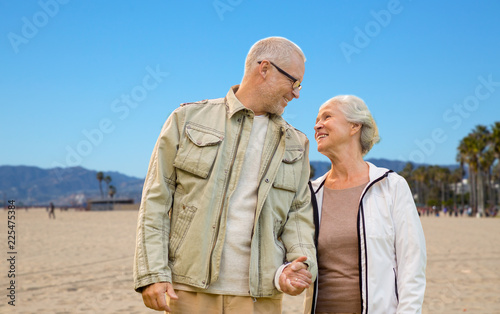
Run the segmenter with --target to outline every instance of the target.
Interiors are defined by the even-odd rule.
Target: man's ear
[[[260,75],[264,78],[266,77],[270,68],[271,64],[267,60],[263,60],[259,65],[259,66],[258,70]]]

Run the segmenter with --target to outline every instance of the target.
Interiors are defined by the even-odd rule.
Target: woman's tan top
[[[330,189],[325,187],[324,192],[318,244],[319,287],[316,311],[330,313],[361,313],[361,299],[359,281],[359,260],[358,243],[357,220],[359,201],[362,192],[367,183],[356,187],[339,190]]]

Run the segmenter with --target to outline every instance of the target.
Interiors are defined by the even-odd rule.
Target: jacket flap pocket
[[[207,178],[212,168],[216,158],[220,144],[224,138],[223,133],[209,128],[194,124],[188,124],[185,129],[186,136],[181,139],[178,151],[173,165],[177,168],[198,176],[202,178]]]
[[[196,125],[191,124],[186,126],[186,132],[189,138],[195,145],[200,147],[207,146],[217,145],[224,139],[223,135],[218,134],[209,130],[202,128]]]
[[[304,153],[304,149],[301,145],[297,147],[289,147],[285,152],[283,158],[273,185],[276,188],[287,190],[293,192],[297,192],[297,185],[301,177],[302,173],[302,162],[297,162],[303,159]]]
[[[302,158],[304,154],[304,150],[302,147],[297,149],[289,150],[285,151],[285,153],[283,157],[283,162],[289,164],[290,164],[294,163]]]

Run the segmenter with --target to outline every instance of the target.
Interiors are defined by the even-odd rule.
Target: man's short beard
[[[277,101],[276,98],[277,98],[276,93],[273,92],[266,89],[262,89],[261,91],[262,99],[263,103],[264,103],[266,108],[266,112],[269,113],[281,116],[284,112],[285,108],[281,105],[282,97],[280,97]]]

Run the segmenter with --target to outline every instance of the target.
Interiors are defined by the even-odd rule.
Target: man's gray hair
[[[297,53],[303,60],[305,63],[306,58],[300,47],[288,39],[281,37],[269,37],[258,41],[251,48],[247,56],[245,64],[245,73],[248,73],[253,66],[256,66],[258,61],[267,60],[277,63],[281,66],[288,65],[290,61],[290,57],[293,53]]]
[[[338,104],[340,110],[344,115],[347,121],[353,123],[361,124],[361,131],[360,142],[362,151],[362,155],[366,155],[370,151],[374,144],[378,143],[380,140],[378,128],[372,115],[364,101],[359,97],[352,95],[338,95],[325,102],[325,104],[332,103]]]

